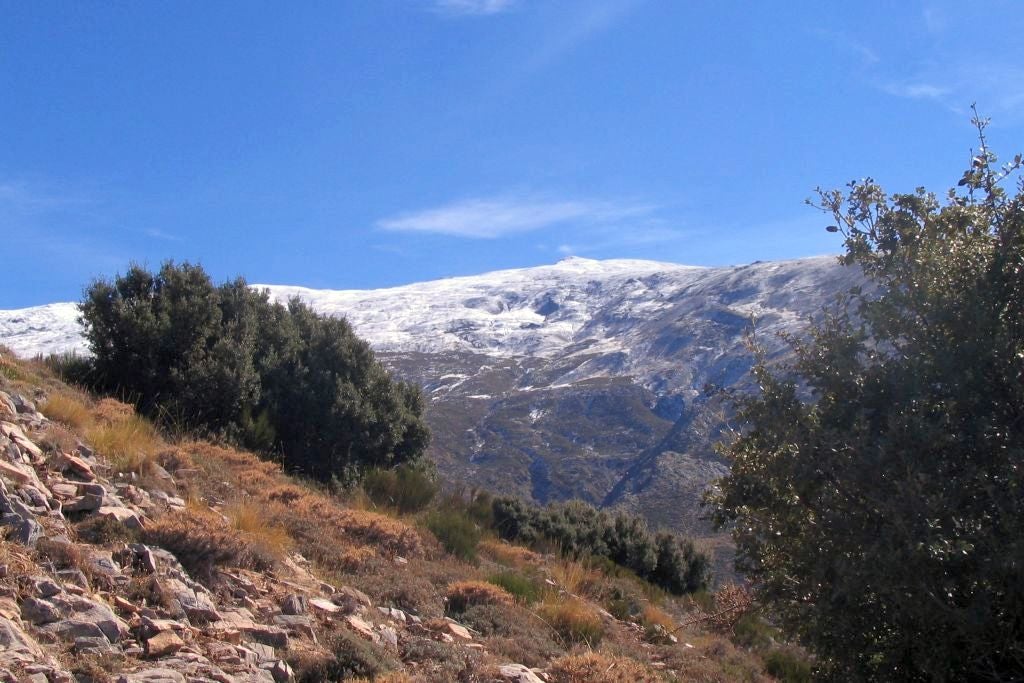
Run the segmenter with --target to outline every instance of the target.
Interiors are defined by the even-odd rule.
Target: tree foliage
[[[418,459],[428,443],[429,433],[422,417],[423,402],[417,387],[393,380],[365,342],[357,337],[345,320],[319,315],[295,298],[285,306],[270,302],[268,293],[251,290],[241,278],[216,287],[200,266],[167,262],[155,274],[135,265],[113,281],[97,280],[87,288],[80,309],[86,337],[94,357],[90,379],[98,389],[120,393],[131,399],[143,413],[179,427],[225,436],[257,449],[281,454],[288,466],[318,479],[345,478],[370,467],[388,467]]]
[[[738,419],[747,426],[723,448],[733,467],[710,498],[718,523],[733,525],[739,568],[755,581],[761,599],[773,608],[784,626],[818,654],[822,673],[843,680],[1024,680],[1024,275],[1024,182],[1008,193],[1004,187],[1021,165],[1021,157],[1000,168],[985,139],[986,122],[976,119],[981,145],[959,185],[942,200],[924,190],[889,196],[872,180],[851,183],[847,192],[819,190],[820,204],[837,222],[828,229],[845,235],[844,263],[864,269],[867,285],[851,292],[812,329],[808,338],[791,340],[796,358],[788,369],[769,368],[762,357],[754,369],[761,394],[738,400]]]
[[[492,500],[493,525],[498,534],[507,540],[530,544],[544,542],[557,546],[564,555],[578,558],[601,557],[632,571],[642,578],[675,594],[687,594],[706,588],[709,580],[709,564],[705,555],[695,549],[690,541],[667,532],[652,534],[641,518],[621,513],[613,515],[577,500],[542,508],[513,497],[499,497]]]

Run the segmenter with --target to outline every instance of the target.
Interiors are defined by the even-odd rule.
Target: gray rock
[[[315,639],[314,623],[311,617],[304,615],[293,615],[284,614],[280,615],[275,615],[273,619],[275,625],[292,634],[309,637],[311,639]]]
[[[28,663],[43,658],[43,652],[39,644],[27,635],[18,624],[4,617],[0,617],[0,666],[8,666],[19,663]]]
[[[52,602],[62,613],[66,618],[81,621],[85,621],[99,629],[102,635],[112,642],[117,642],[128,631],[127,624],[115,615],[111,609],[104,604],[78,596],[60,596],[52,598]]]
[[[163,668],[154,668],[132,673],[121,674],[115,679],[116,683],[186,683],[185,677],[180,673],[171,669]]]
[[[97,625],[91,622],[78,619],[67,619],[45,625],[40,629],[44,632],[52,634],[65,641],[74,641],[80,638],[101,639],[105,642],[109,642],[106,638],[102,629]]]
[[[32,401],[20,394],[14,393],[16,394],[10,394],[9,397],[15,408],[17,413],[22,414],[34,414],[37,412],[36,407]]]
[[[307,610],[306,599],[304,596],[294,594],[289,596],[281,603],[281,610],[286,615],[300,615],[305,614]]]
[[[545,683],[534,672],[525,666],[520,664],[511,663],[503,665],[499,667],[499,672],[502,677],[507,680],[516,683]]]
[[[78,637],[74,639],[73,650],[79,654],[89,654],[96,655],[113,654],[118,650],[105,638],[102,635],[98,637]]]
[[[44,537],[44,531],[42,527],[34,518],[30,512],[28,516],[24,516],[14,513],[7,513],[0,516],[0,525],[12,527],[8,538],[29,547],[34,547],[40,538]]]
[[[21,606],[21,614],[22,618],[35,625],[42,625],[58,621],[64,616],[58,608],[52,603],[46,600],[30,597],[22,601]]]
[[[103,504],[104,496],[87,493],[62,504],[62,508],[64,512],[91,512],[99,509]]]
[[[294,673],[289,665],[282,660],[271,661],[260,667],[267,671],[273,676],[273,680],[277,683],[286,683],[294,679]]]
[[[57,583],[47,577],[43,576],[41,577],[33,577],[32,580],[34,591],[43,598],[49,598],[64,591]]]

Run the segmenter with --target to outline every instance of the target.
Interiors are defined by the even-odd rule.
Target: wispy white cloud
[[[932,6],[927,6],[922,11],[922,16],[926,30],[932,34],[942,33],[950,23],[946,14],[942,9]]]
[[[950,88],[927,83],[918,83],[911,82],[907,83],[887,83],[882,85],[882,89],[889,94],[899,97],[914,99],[938,99],[950,93]]]
[[[597,225],[650,213],[655,207],[648,205],[589,200],[549,200],[526,196],[503,196],[491,198],[475,198],[454,202],[437,207],[401,214],[378,221],[377,228],[392,231],[431,233],[477,239],[493,239],[513,234],[528,232],[559,225],[582,224]]]
[[[600,231],[594,240],[561,244],[556,247],[557,252],[564,255],[574,255],[599,253],[607,251],[681,242],[688,235],[684,231],[666,228],[655,225],[641,225],[631,227]]]
[[[517,0],[434,0],[433,7],[440,14],[451,16],[483,16],[503,13],[513,8]]]
[[[542,68],[555,61],[561,56],[569,52],[608,29],[638,6],[643,0],[592,0],[582,5],[581,10],[571,15],[569,19],[552,25],[550,33],[546,41],[537,48],[525,65],[527,71],[534,71]]]
[[[812,34],[825,43],[841,51],[855,56],[862,66],[868,67],[873,66],[881,62],[881,57],[873,48],[861,41],[852,37],[846,33],[822,28],[811,29]]]
[[[886,93],[899,97],[933,101],[955,113],[967,115],[971,103],[977,103],[983,114],[1000,116],[1003,120],[1010,119],[1019,120],[1024,106],[1024,67],[993,61],[981,63],[972,61],[936,66],[906,79],[882,82],[877,86]]]
[[[146,235],[154,239],[166,241],[172,241],[177,242],[182,240],[179,236],[166,232],[157,228],[149,228],[144,231]]]

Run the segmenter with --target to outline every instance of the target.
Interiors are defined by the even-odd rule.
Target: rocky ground
[[[208,445],[167,446],[165,454],[134,467],[122,456],[109,457],[67,423],[42,414],[69,390],[51,377],[35,386],[28,366],[7,356],[0,365],[0,460],[0,681],[220,682],[334,680],[357,674],[382,680],[552,681],[767,680],[760,662],[723,639],[692,631],[648,639],[653,625],[619,618],[569,589],[582,590],[543,564],[554,561],[521,548],[494,546],[494,556],[472,565],[448,557],[426,531],[389,516],[345,508],[333,498],[285,477],[275,466],[231,450]],[[558,600],[577,601],[597,617],[605,639],[601,650],[560,637],[545,620],[500,589],[474,593],[474,579],[485,578],[487,569],[517,567],[522,557]],[[261,518],[247,527],[229,501],[245,494]],[[449,609],[468,578],[470,595],[483,595],[473,612]],[[90,421],[112,412],[131,413],[127,407],[107,399],[91,405]]]

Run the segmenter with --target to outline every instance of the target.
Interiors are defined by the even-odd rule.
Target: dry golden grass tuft
[[[667,643],[672,640],[668,637],[678,629],[678,625],[672,617],[659,608],[653,605],[645,605],[642,610],[639,619],[639,623],[643,627],[645,640],[654,643]]]
[[[108,460],[115,471],[124,472],[146,473],[154,462],[157,452],[165,446],[156,428],[147,420],[137,415],[127,405],[128,411],[109,411],[109,403],[118,404],[110,399],[104,399],[96,409],[97,421],[85,429],[85,438],[97,452]]]
[[[589,604],[576,598],[564,599],[550,595],[537,609],[537,614],[561,636],[568,643],[584,644],[590,647],[595,647],[604,635],[604,623],[600,614]]]
[[[135,414],[134,408],[130,405],[116,400],[112,398],[104,398],[99,400],[93,410],[93,415],[97,421],[111,423],[119,422],[127,419]]]
[[[502,588],[493,584],[481,581],[469,580],[453,583],[448,586],[446,592],[449,610],[456,612],[463,612],[469,607],[479,605],[502,605],[509,606],[514,603],[514,598],[509,592]]]
[[[337,557],[337,569],[347,572],[354,573],[361,571],[380,556],[372,546],[355,546],[340,550]]]
[[[86,400],[73,395],[68,392],[59,391],[51,393],[40,408],[42,413],[51,420],[61,423],[73,429],[80,430],[89,425],[93,419],[91,409]]]
[[[242,533],[256,554],[278,560],[283,559],[293,548],[294,542],[286,530],[280,526],[266,521],[266,509],[251,499],[238,499],[229,504],[224,511],[233,529]]]
[[[541,555],[525,547],[510,544],[504,541],[485,539],[480,542],[478,547],[481,552],[494,561],[511,567],[522,568],[538,565],[544,559]]]
[[[635,660],[624,657],[607,655],[597,652],[585,652],[587,653],[567,655],[553,662],[549,672],[549,679],[554,683],[657,683],[663,680],[655,671]]]
[[[595,598],[599,598],[603,591],[605,577],[600,570],[587,567],[580,562],[569,559],[558,559],[549,566],[552,579],[560,586],[569,593]]]

